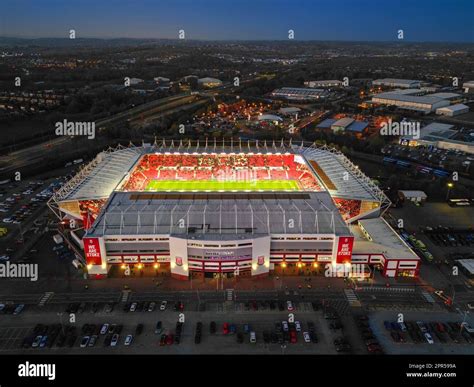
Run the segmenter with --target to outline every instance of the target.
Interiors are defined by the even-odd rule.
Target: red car
[[[223,334],[226,335],[229,333],[229,325],[228,323],[224,323],[223,326]]]
[[[293,344],[297,342],[297,338],[296,331],[290,331],[290,342]]]
[[[168,334],[170,335],[167,335],[166,340],[166,344],[168,345],[172,345],[174,341],[173,335],[172,334]]]

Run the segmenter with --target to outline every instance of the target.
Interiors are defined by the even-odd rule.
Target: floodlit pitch
[[[147,191],[299,191],[300,188],[297,182],[293,180],[257,180],[237,181],[203,180],[151,180],[145,189]]]

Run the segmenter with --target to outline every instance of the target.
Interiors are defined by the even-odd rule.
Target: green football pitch
[[[299,187],[296,181],[290,180],[269,180],[247,181],[229,181],[207,180],[192,180],[188,181],[170,180],[151,180],[145,189],[147,191],[300,191]]]

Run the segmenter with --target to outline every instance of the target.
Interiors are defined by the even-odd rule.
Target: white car
[[[474,310],[474,302],[469,303],[467,305],[468,309],[473,310]]]
[[[133,340],[133,335],[130,334],[126,336],[124,343],[125,346],[130,346]]]
[[[293,311],[294,309],[293,305],[291,301],[287,301],[287,310],[289,311]]]
[[[256,337],[256,333],[253,331],[251,331],[250,334],[250,343],[255,344],[257,342]]]
[[[118,334],[114,334],[111,341],[110,346],[114,347],[117,346],[119,340],[119,336]]]
[[[164,311],[165,310],[167,305],[167,301],[162,301],[160,307],[160,311]]]
[[[426,340],[429,344],[434,344],[434,341],[431,335],[431,334],[426,332],[425,334],[424,332],[424,336]]]
[[[289,330],[288,322],[286,321],[282,321],[282,327],[284,332],[288,332]]]
[[[12,220],[9,216],[8,218],[4,218],[3,221],[5,223],[11,223],[13,222],[13,218]]]
[[[308,332],[303,332],[303,336],[304,340],[306,343],[310,343],[311,341],[311,340],[310,336]]]
[[[5,261],[5,262],[10,260],[10,257],[7,255],[1,255],[0,257],[0,261]]]
[[[109,324],[105,323],[106,324],[103,324],[101,329],[100,332],[101,335],[105,335],[108,331],[109,327]]]
[[[301,325],[299,321],[295,321],[295,325],[296,331],[300,332],[301,330]]]
[[[135,302],[131,304],[130,308],[130,312],[135,312],[137,308],[137,303]]]

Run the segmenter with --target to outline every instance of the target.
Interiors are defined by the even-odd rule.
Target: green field
[[[202,180],[180,181],[174,180],[151,180],[145,190],[148,191],[298,191],[299,187],[296,181],[290,180],[269,180],[247,181],[232,181]]]

